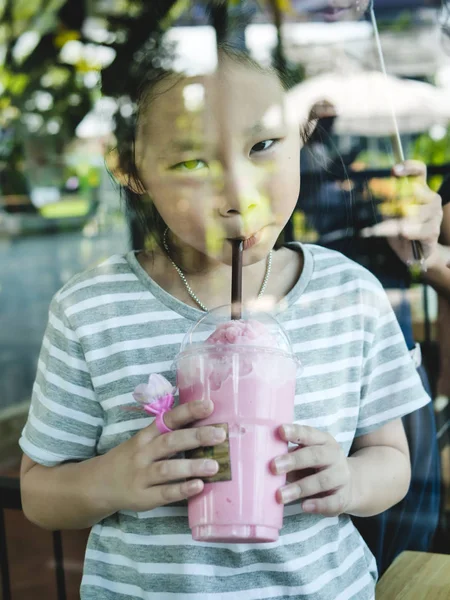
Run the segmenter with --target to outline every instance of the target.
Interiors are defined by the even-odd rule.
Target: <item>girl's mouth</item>
[[[257,233],[244,240],[244,251],[247,250],[257,244],[259,240],[260,235],[258,231]]]
[[[243,237],[229,238],[230,243],[233,239],[241,239],[243,242],[243,249],[244,251],[249,249],[257,244],[261,239],[262,233],[262,229],[246,238]]]

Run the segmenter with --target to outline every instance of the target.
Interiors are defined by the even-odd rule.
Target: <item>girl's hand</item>
[[[393,175],[399,178],[414,177],[414,181],[409,180],[404,192],[406,193],[404,209],[406,213],[404,217],[387,219],[371,227],[366,228],[361,231],[362,237],[386,237],[391,247],[397,255],[405,264],[409,264],[414,258],[410,241],[416,240],[421,242],[425,261],[436,252],[443,214],[441,197],[426,185],[426,167],[424,163],[417,161],[409,160],[393,167]]]
[[[346,512],[347,507],[351,505],[352,487],[352,476],[348,461],[340,446],[331,435],[311,427],[294,424],[282,426],[279,431],[282,439],[299,445],[287,454],[276,458],[273,462],[272,469],[275,474],[287,473],[288,484],[279,490],[279,501],[285,504],[300,499],[302,500],[302,511],[312,513],[318,513],[328,516],[336,516]]]
[[[154,422],[106,454],[103,471],[104,477],[102,483],[106,485],[106,490],[112,513],[121,510],[146,511],[196,495],[203,490],[204,482],[198,478],[214,475],[218,470],[218,463],[214,460],[195,460],[168,458],[181,452],[204,446],[214,446],[224,441],[226,436],[224,429],[209,426],[187,429],[181,429],[188,424],[207,417],[213,412],[213,403],[209,402],[192,402],[178,406],[164,415],[165,424],[175,431],[161,435]]]

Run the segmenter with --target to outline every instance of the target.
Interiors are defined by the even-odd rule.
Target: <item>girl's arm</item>
[[[104,518],[114,513],[117,509],[111,504],[111,500],[105,480],[105,474],[108,470],[108,454],[90,459],[81,462],[67,463],[52,467],[40,465],[24,454],[21,465],[21,491],[23,510],[28,520],[45,529],[53,530],[60,529],[82,529],[90,527]]]
[[[349,514],[360,517],[367,517],[380,513],[399,502],[406,494],[410,485],[411,473],[408,444],[401,418],[387,424],[373,432],[359,437],[355,439],[348,462],[350,468],[352,485],[351,502],[345,511]]]

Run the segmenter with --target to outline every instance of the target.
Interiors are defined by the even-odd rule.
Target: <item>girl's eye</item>
[[[186,173],[190,172],[190,173],[198,171],[207,167],[207,164],[201,160],[196,159],[192,160],[181,162],[171,167],[171,170],[174,170]]]
[[[260,153],[270,149],[271,148],[280,140],[276,139],[267,139],[269,140],[264,140],[254,145],[251,149],[250,154],[256,153]]]

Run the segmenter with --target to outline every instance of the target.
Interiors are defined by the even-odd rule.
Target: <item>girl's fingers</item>
[[[320,494],[320,495],[332,492],[345,484],[345,479],[342,472],[338,469],[328,468],[293,483],[285,486],[280,489],[280,493],[283,503],[290,502],[295,499],[306,498]]]
[[[345,512],[347,506],[347,502],[345,494],[342,490],[337,490],[336,492],[330,495],[320,498],[309,499],[302,502],[302,511],[309,513],[315,513],[327,516],[337,516]]]
[[[322,468],[327,467],[335,462],[337,455],[338,457],[336,445],[326,444],[321,445],[314,445],[305,447],[293,452],[277,457],[274,461],[275,473],[280,474],[312,468]]]
[[[151,461],[157,461],[172,456],[180,452],[206,446],[213,446],[223,442],[226,437],[226,433],[224,429],[220,427],[208,426],[204,427],[178,430],[157,437],[152,441],[151,448]]]
[[[280,427],[279,432],[281,438],[285,441],[305,446],[314,445],[320,445],[332,442],[336,443],[333,437],[327,433],[312,427],[295,424],[288,424]]]
[[[189,481],[175,484],[154,486],[148,489],[148,497],[145,502],[145,505],[149,507],[147,510],[151,510],[151,508],[165,505],[180,501],[198,494],[203,490],[204,484],[202,480],[198,479],[194,479]]]
[[[217,461],[208,459],[197,459],[193,460],[183,459],[173,459],[171,460],[163,460],[152,463],[149,469],[148,485],[150,486],[187,479],[208,477],[216,474],[219,468]]]
[[[338,489],[330,493],[322,495],[321,497],[309,498],[301,503],[302,510],[306,513],[314,513],[326,516],[337,516],[345,512],[347,505],[346,495],[343,490]],[[278,500],[285,504],[302,498],[293,491],[291,499],[282,499],[280,492]]]
[[[204,419],[211,415],[214,409],[213,403],[209,400],[205,401],[199,401],[182,404],[176,407],[164,414],[164,421],[167,427],[173,430],[180,429],[198,420]],[[161,435],[154,421],[151,425],[142,430],[138,435],[144,438],[147,444]]]

